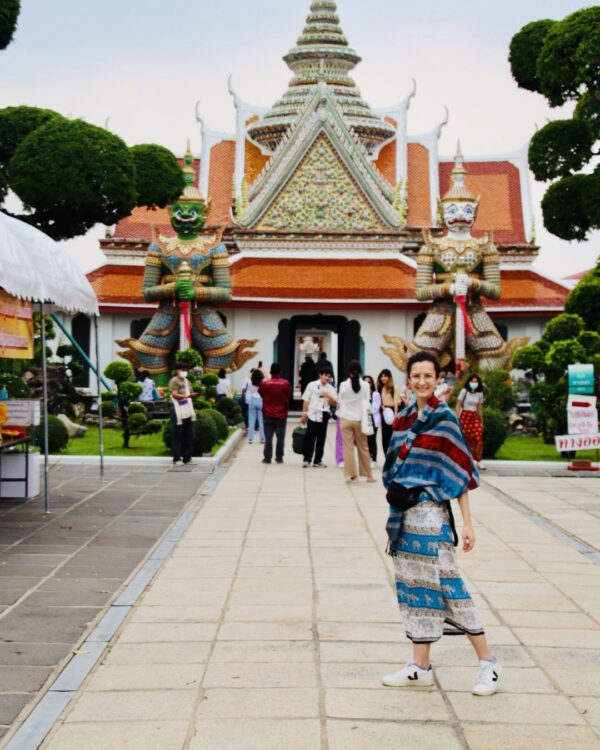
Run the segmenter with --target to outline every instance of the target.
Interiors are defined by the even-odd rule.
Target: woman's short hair
[[[481,378],[477,373],[473,372],[469,374],[469,375],[465,382],[468,384],[470,382],[475,378],[478,382],[478,386],[475,392],[483,392],[484,388],[483,383]]]
[[[422,362],[430,362],[433,364],[436,376],[438,376],[441,370],[441,366],[437,357],[429,352],[422,351],[416,353],[409,358],[407,362],[407,376],[409,378],[412,367],[416,364]]]
[[[218,376],[221,380],[222,379],[226,378],[226,370],[223,368],[221,368],[218,372]]]

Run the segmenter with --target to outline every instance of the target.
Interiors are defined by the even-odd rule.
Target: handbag
[[[395,417],[394,410],[390,407],[383,407],[382,412],[383,410],[383,419],[386,425],[392,426]]]
[[[307,429],[306,427],[302,426],[297,426],[292,433],[292,446],[293,452],[299,454],[304,455],[304,445]]]
[[[368,436],[372,436],[374,433],[374,427],[373,422],[372,415],[369,408],[369,403],[366,399],[363,403],[363,409],[361,421],[361,431],[364,435]]]

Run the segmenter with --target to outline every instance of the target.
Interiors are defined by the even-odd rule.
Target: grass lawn
[[[556,451],[554,445],[544,444],[542,437],[518,436],[510,436],[495,455],[495,459],[502,460],[554,461],[563,461],[567,460],[561,454]],[[598,461],[598,452],[594,450],[578,451],[575,456],[579,459],[586,459],[594,461]]]
[[[107,456],[170,456],[171,454],[164,444],[161,433],[131,437],[130,442],[130,449],[122,448],[122,434],[119,429],[105,429],[103,430],[105,454]],[[99,455],[98,428],[90,425],[85,436],[71,439],[64,453],[66,455]],[[220,440],[212,449],[212,455],[215,455],[225,442]],[[235,428],[229,427],[229,437],[235,432]]]

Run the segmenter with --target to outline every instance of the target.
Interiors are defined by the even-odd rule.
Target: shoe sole
[[[472,690],[472,695],[483,697],[492,695],[496,693],[498,689],[497,686],[486,691],[478,691]]]
[[[422,681],[412,681],[408,683],[404,683],[400,684],[388,682],[382,679],[382,684],[387,687],[402,688],[418,689],[429,688],[434,687],[434,683],[425,683]]]

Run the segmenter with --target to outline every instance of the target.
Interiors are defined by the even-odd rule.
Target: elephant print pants
[[[401,551],[393,558],[398,602],[403,617],[407,637],[415,643],[430,643],[439,640],[443,634],[463,634],[480,635],[484,633],[479,614],[464,584],[459,569],[446,505],[429,499],[409,509],[404,513],[400,543]]]

